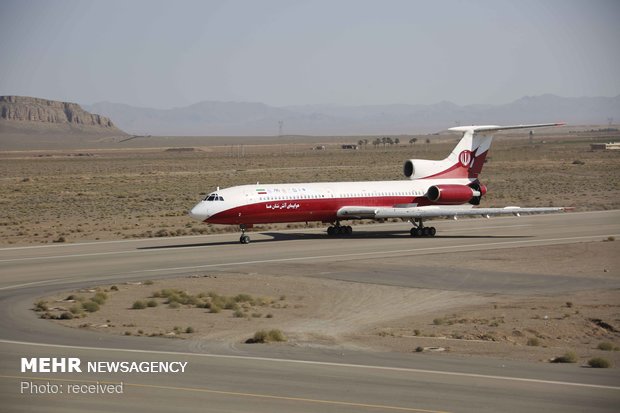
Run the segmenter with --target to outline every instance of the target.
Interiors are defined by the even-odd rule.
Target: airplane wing
[[[346,206],[338,209],[337,216],[344,219],[383,219],[392,218],[415,219],[421,218],[422,219],[442,217],[477,216],[489,217],[499,215],[512,215],[548,213],[564,211],[568,208],[560,207],[545,207],[525,208],[513,206],[501,208],[480,208],[441,206],[381,207],[372,207]]]

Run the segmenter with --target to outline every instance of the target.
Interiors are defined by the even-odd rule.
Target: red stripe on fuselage
[[[391,197],[337,198],[309,199],[260,202],[241,206],[220,212],[208,218],[205,222],[217,224],[228,224],[232,225],[276,223],[316,221],[327,222],[333,222],[337,220],[337,211],[344,206],[377,207],[392,207],[399,204],[409,204],[416,203],[420,206],[429,205],[429,201],[426,197],[396,196]],[[286,209],[290,205],[299,205],[298,208]],[[285,207],[279,208],[285,203]],[[276,204],[278,208],[273,209]]]

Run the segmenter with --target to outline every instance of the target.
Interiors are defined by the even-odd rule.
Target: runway
[[[38,318],[29,309],[36,298],[52,292],[112,282],[132,281],[215,272],[224,277],[227,272],[289,274],[420,288],[452,289],[509,294],[552,291],[578,291],[585,288],[620,288],[618,277],[602,277],[596,280],[558,276],[543,282],[534,275],[514,277],[483,270],[473,271],[455,269],[448,274],[424,263],[438,253],[457,252],[481,253],[491,249],[601,241],[611,236],[620,238],[620,210],[524,217],[436,221],[438,236],[430,239],[408,237],[408,223],[380,224],[355,227],[355,234],[349,238],[329,238],[320,230],[290,230],[279,233],[252,234],[252,244],[240,245],[236,234],[9,248],[0,248],[0,309],[4,315],[0,320],[0,398],[11,411],[136,411],[168,411],[182,406],[186,410],[259,412],[368,411],[548,411],[616,411],[620,401],[620,375],[617,369],[597,370],[568,365],[537,364],[478,358],[367,352],[319,347],[310,348],[286,345],[264,346],[243,345],[223,347],[197,341],[115,336],[64,328]],[[104,360],[112,361],[187,360],[188,372],[174,375],[89,373],[71,374],[20,373],[20,357],[79,357],[85,361]],[[68,384],[82,381],[124,383],[123,395],[41,395],[19,394],[22,380]]]

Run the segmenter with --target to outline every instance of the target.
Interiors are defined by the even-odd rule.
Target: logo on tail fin
[[[469,167],[473,157],[472,152],[469,150],[463,150],[459,155],[458,159],[462,167]]]

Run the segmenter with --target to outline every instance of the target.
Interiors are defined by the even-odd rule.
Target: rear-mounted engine
[[[429,200],[435,203],[442,204],[454,205],[466,203],[471,203],[475,205],[479,205],[481,196],[486,192],[486,187],[478,183],[475,183],[470,186],[455,184],[443,184],[431,186],[428,190],[426,196]]]

